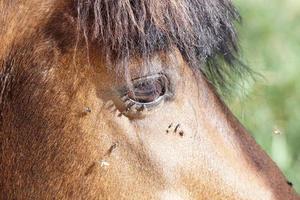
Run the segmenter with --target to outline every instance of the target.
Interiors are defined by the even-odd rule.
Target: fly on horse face
[[[238,61],[238,46],[234,25],[240,17],[230,0],[43,0],[0,0],[0,199],[124,199],[190,200],[194,199],[229,200],[300,200],[291,185],[273,162],[256,143],[221,100],[221,92],[228,93],[228,89],[235,84],[236,77],[251,73],[249,69]]]

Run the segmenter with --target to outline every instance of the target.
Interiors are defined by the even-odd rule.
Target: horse
[[[237,84],[237,77],[242,78],[251,75],[251,70],[240,61],[237,34],[234,26],[240,21],[240,15],[230,0],[45,0],[0,0],[0,7],[0,199],[123,199],[138,200],[145,199],[176,200],[202,199],[225,200],[300,200],[298,196],[277,166],[259,146],[222,100],[225,95],[230,95],[230,89]]]

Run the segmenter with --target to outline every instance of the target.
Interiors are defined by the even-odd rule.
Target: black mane
[[[238,61],[238,53],[237,36],[234,24],[240,20],[239,14],[232,4],[230,0],[164,0],[164,1],[152,0],[78,0],[77,15],[80,29],[89,40],[101,44],[102,53],[112,60],[127,59],[137,54],[146,58],[155,51],[166,50],[175,46],[180,50],[185,59],[191,67],[200,69],[205,76],[218,88],[228,88],[237,75],[241,75],[249,69]]]

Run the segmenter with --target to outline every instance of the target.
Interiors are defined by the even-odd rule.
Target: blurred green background
[[[294,184],[294,188],[300,193],[300,0],[234,0],[243,18],[242,24],[239,28],[242,55],[246,64],[264,77],[258,77],[256,81],[244,83],[244,87],[229,104],[231,108],[241,121],[253,134],[257,141],[273,159],[282,170],[288,179]]]

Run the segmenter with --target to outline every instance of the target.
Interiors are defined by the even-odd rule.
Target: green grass
[[[264,76],[259,78],[254,82],[245,84],[245,88],[241,91],[239,91],[240,95],[229,104],[231,108],[241,121],[253,134],[258,142],[274,160],[282,170],[290,181],[294,183],[295,188],[300,194],[300,0],[253,0],[249,1],[241,0],[234,0],[242,16],[243,20],[242,24],[239,28],[242,54],[246,63],[257,72]]]

